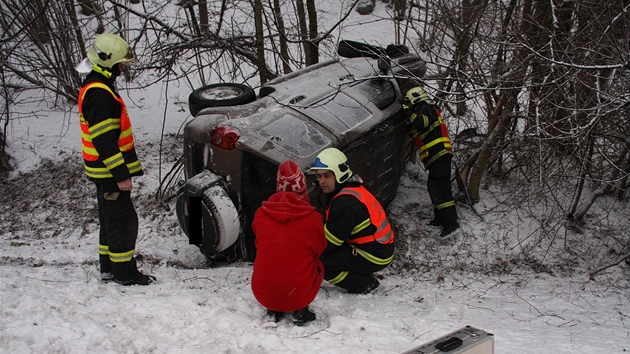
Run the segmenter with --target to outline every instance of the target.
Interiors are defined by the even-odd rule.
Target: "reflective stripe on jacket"
[[[355,187],[345,187],[332,199],[331,203],[336,198],[343,195],[351,196],[355,198],[364,205],[365,205],[369,214],[369,218],[355,225],[347,242],[359,254],[371,262],[376,264],[383,265],[389,264],[393,259],[393,255],[384,259],[375,256],[358,247],[360,245],[375,243],[387,245],[394,243],[395,236],[390,224],[386,217],[386,213],[376,198],[362,186],[360,185]],[[375,226],[376,230],[373,234],[361,236],[352,237],[372,225]],[[326,237],[329,242],[338,246],[343,242],[326,231]],[[328,220],[329,214],[329,208],[326,208],[326,220]]]
[[[411,116],[409,120],[414,126],[413,131],[414,141],[419,150],[419,155],[422,162],[428,167],[436,160],[441,157],[448,154],[452,154],[452,145],[449,137],[448,130],[444,122],[440,112],[435,106],[429,105],[422,109],[430,109],[435,111],[435,116],[431,117],[423,112],[414,112]],[[432,110],[429,114],[433,113]]]
[[[126,106],[122,98],[116,95],[106,84],[99,82],[91,82],[82,87],[79,93],[78,102],[79,117],[81,130],[82,154],[85,161],[85,169],[88,177],[99,179],[113,178],[111,170],[123,164],[127,166],[130,175],[141,173],[142,168],[134,152],[133,157],[128,162],[124,154],[133,150],[135,145],[133,136],[131,123],[127,111]],[[109,92],[112,96],[121,106],[121,117],[112,117],[104,120],[92,126],[90,126],[83,114],[83,101],[88,90],[94,88],[98,88]],[[117,143],[120,153],[114,155],[102,160],[92,141],[99,136],[113,130],[120,131]]]

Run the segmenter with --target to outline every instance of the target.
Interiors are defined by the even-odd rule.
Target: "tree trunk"
[[[286,31],[280,5],[279,0],[273,0],[275,23],[276,21],[279,36],[280,54],[280,59],[282,63],[284,75],[292,72],[289,62],[288,46],[287,44]]]
[[[264,37],[264,33],[262,17],[262,0],[254,0],[254,14],[255,26],[256,48],[256,54],[258,70],[259,71],[260,83],[263,84],[268,82],[266,65],[265,58]]]
[[[306,0],[308,14],[309,40],[307,44],[310,48],[309,56],[307,59],[307,66],[315,64],[319,62],[318,37],[318,33],[317,14],[315,6],[315,0]]]
[[[188,10],[190,18],[190,22],[191,22],[190,26],[194,32],[196,36],[201,37],[201,31],[197,18],[194,7],[191,2],[183,2],[181,6]]]
[[[487,5],[487,0],[464,0],[461,6],[461,15],[459,19],[460,23],[454,26],[455,37],[457,41],[453,58],[445,76],[449,78],[443,85],[444,91],[449,92],[455,86],[455,91],[461,95],[456,99],[457,105],[456,116],[462,116],[467,112],[467,108],[464,91],[464,86],[468,84],[467,82],[462,82],[463,73],[466,73],[471,44],[476,37],[476,33],[479,26],[481,17]]]
[[[85,47],[85,42],[82,35],[78,21],[77,14],[76,15],[74,0],[69,0],[65,2],[66,6],[66,10],[71,20],[72,25],[75,30],[75,33],[78,45],[82,54],[84,55],[88,52]]]
[[[215,35],[218,36],[221,30],[224,20],[224,18],[228,0],[222,0],[220,14],[219,13],[219,18],[217,26],[217,31],[216,29]]]
[[[625,201],[626,199],[628,188],[630,186],[628,182],[630,177],[630,158],[627,156],[630,152],[627,145],[624,154],[625,152],[625,163],[621,165],[622,169],[623,176],[617,184],[617,191],[616,196],[619,201]]]
[[[210,32],[209,25],[209,20],[208,11],[207,0],[198,0],[199,16],[199,23],[200,31],[201,35],[205,37],[209,37]]]
[[[302,45],[304,52],[304,61],[308,67],[311,56],[311,47],[308,42],[308,32],[306,16],[304,6],[303,0],[296,0],[295,4],[298,17],[298,21],[301,41],[302,41]]]
[[[468,193],[472,203],[478,202],[480,198],[480,191],[481,181],[488,165],[493,152],[500,141],[504,138],[510,124],[513,109],[516,103],[516,95],[518,92],[513,93],[503,92],[495,109],[491,120],[497,120],[498,122],[493,130],[489,134],[481,149],[470,171],[470,178],[468,186]],[[498,116],[499,112],[504,112],[502,116]]]
[[[0,128],[0,177],[3,171],[7,171],[11,169],[9,162],[9,157],[6,153],[6,130],[8,126],[9,122],[11,105],[10,106],[9,91],[6,85],[4,65],[0,65],[0,74],[2,86],[2,98],[4,98],[4,106],[2,110],[2,114],[0,117],[5,119],[4,124],[2,128]],[[0,64],[4,64],[4,52],[0,52]],[[0,121],[2,122],[1,118]]]

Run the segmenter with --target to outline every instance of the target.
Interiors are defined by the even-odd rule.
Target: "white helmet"
[[[333,172],[338,183],[341,184],[347,181],[353,174],[349,167],[347,158],[343,152],[335,148],[328,148],[319,153],[308,172],[311,174],[318,170],[329,170]]]
[[[108,33],[103,33],[95,38],[94,43],[89,49],[87,53],[87,57],[92,64],[100,66],[104,68],[111,69],[115,64],[122,63],[133,63],[136,61],[134,53],[132,49],[124,39],[114,34]]]
[[[412,88],[408,90],[405,96],[406,100],[412,105],[422,101],[428,101],[430,98],[429,94],[422,88],[422,87],[418,86]]]

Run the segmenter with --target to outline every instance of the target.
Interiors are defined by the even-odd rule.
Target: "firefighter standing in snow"
[[[446,240],[460,226],[457,222],[458,217],[451,189],[451,171],[452,147],[447,128],[437,107],[429,102],[429,94],[421,87],[414,87],[407,91],[405,99],[409,116],[409,121],[413,127],[413,135],[415,143],[419,150],[420,158],[428,172],[427,188],[433,205],[434,219],[428,223],[433,226],[442,226],[441,238]]]
[[[324,280],[345,289],[350,293],[363,294],[371,292],[380,285],[373,273],[383,269],[392,262],[394,251],[394,233],[381,205],[376,199],[362,184],[359,177],[350,170],[345,154],[334,148],[329,148],[322,151],[317,157],[309,170],[311,174],[316,174],[320,186],[326,195],[324,228],[328,246],[320,258],[325,266]]]
[[[308,307],[318,293],[322,280],[324,269],[319,257],[327,246],[320,214],[309,202],[306,185],[306,177],[295,162],[288,160],[281,164],[278,170],[276,193],[269,197],[256,212],[252,224],[257,252],[254,264],[251,285],[254,296],[267,310],[267,314],[271,320],[278,322],[286,312],[293,312],[293,322],[297,325],[303,325],[316,319],[316,315]]]
[[[137,270],[134,255],[138,229],[138,218],[131,199],[133,185],[131,177],[143,175],[143,171],[135,150],[131,124],[125,104],[114,88],[114,84],[124,67],[135,61],[132,49],[124,39],[114,34],[105,33],[97,36],[86,57],[92,65],[91,70],[83,82],[79,94],[78,104],[82,141],[82,151],[86,175],[96,185],[100,227],[99,240],[99,259],[102,281],[113,280],[122,285],[147,285],[155,281],[154,277],[143,274]]]

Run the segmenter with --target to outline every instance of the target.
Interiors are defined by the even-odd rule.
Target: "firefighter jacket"
[[[419,157],[427,169],[433,162],[446,155],[452,155],[452,147],[447,128],[444,122],[440,112],[436,106],[426,103],[424,101],[412,107],[413,112],[408,120],[413,126],[412,134],[416,145],[419,149]]]
[[[100,74],[92,72],[86,79],[79,93],[78,106],[81,131],[82,152],[86,174],[92,181],[99,182],[113,181],[120,182],[134,176],[142,175],[143,171],[135,150],[131,124],[124,101],[116,92],[112,84]]]
[[[282,191],[272,195],[255,213],[252,226],[255,235],[256,257],[254,262],[251,286],[253,294],[260,304],[272,311],[289,312],[301,309],[309,305],[317,295],[323,278],[324,268],[319,258],[327,245],[322,223],[321,214],[309,203],[308,199],[295,193]]]
[[[339,247],[345,242],[351,246],[356,254],[377,265],[384,266],[389,264],[393,259],[395,236],[384,210],[379,202],[367,189],[357,182],[347,182],[342,187],[332,198],[326,210],[324,229],[330,248]]]

